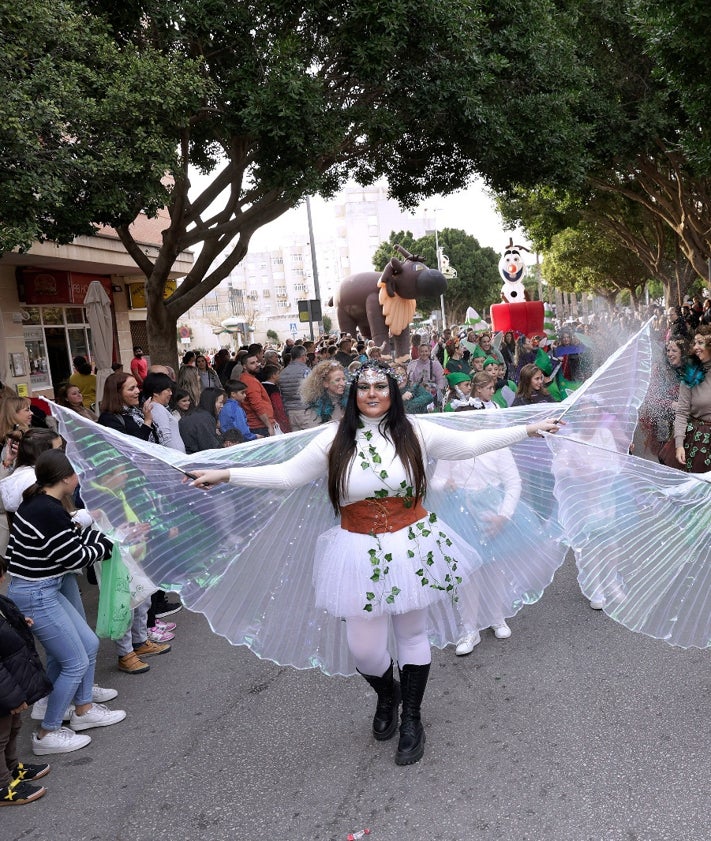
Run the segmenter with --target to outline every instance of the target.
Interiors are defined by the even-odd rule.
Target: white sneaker
[[[75,712],[72,716],[70,722],[70,728],[74,731],[79,731],[87,729],[112,725],[121,721],[127,716],[125,710],[111,710],[102,704],[93,703],[90,709],[84,715],[79,715]]]
[[[491,626],[497,639],[506,639],[510,637],[512,632],[510,628],[505,621],[501,622]]]
[[[117,690],[110,688],[103,688],[96,684],[94,684],[92,688],[92,702],[95,704],[101,704],[114,699],[118,696]]]
[[[39,700],[33,704],[31,712],[31,718],[39,721],[43,721],[46,715],[48,700],[48,696]],[[75,708],[73,704],[70,704],[66,710],[63,717],[63,721],[70,720],[71,716],[74,712]]]
[[[460,638],[455,649],[455,654],[458,656],[462,656],[471,653],[475,646],[479,644],[481,640],[479,631],[473,631]]]
[[[598,592],[593,595],[589,602],[590,606],[593,610],[601,610],[604,608],[606,601],[604,594]]]
[[[32,738],[32,749],[34,754],[39,756],[41,755],[67,753],[83,748],[91,742],[91,737],[84,735],[77,735],[73,730],[63,727],[60,729],[46,733],[42,739],[39,739],[37,733],[33,733]]]

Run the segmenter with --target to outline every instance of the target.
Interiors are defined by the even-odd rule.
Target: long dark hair
[[[386,374],[386,366],[381,367],[387,378],[391,403],[390,408],[380,423],[381,432],[394,444],[397,455],[404,465],[406,474],[413,489],[413,496],[418,500],[424,498],[427,486],[422,450],[416,433],[405,412],[403,401],[396,380],[392,377]],[[360,415],[357,405],[357,380],[351,385],[343,415],[329,452],[328,461],[328,494],[334,509],[338,513],[341,499],[345,497],[347,492],[346,484],[356,447],[356,434],[360,424]],[[368,364],[372,367],[378,364],[373,361]]]
[[[169,406],[169,410],[172,411],[178,410],[177,403],[185,397],[188,397],[190,401],[190,406],[185,414],[186,414],[194,410],[195,406],[191,396],[187,390],[177,387],[176,387],[173,392]]]
[[[30,428],[23,435],[19,443],[15,467],[30,466],[34,465],[41,454],[46,451],[53,448],[53,442],[62,437],[54,430],[38,428]]]
[[[516,396],[526,399],[530,399],[533,391],[532,384],[533,377],[538,373],[542,373],[540,368],[532,363],[530,363],[523,366],[520,372],[518,386]],[[543,384],[540,390],[541,395],[547,396],[549,393]]]
[[[35,464],[35,483],[26,489],[23,493],[23,501],[27,501],[40,493],[44,493],[44,489],[52,486],[64,479],[74,475],[75,471],[66,455],[59,449],[50,449],[40,454]]]
[[[226,397],[225,390],[218,388],[211,387],[209,388],[205,388],[201,393],[198,408],[205,411],[209,412],[213,417],[217,418],[217,414],[215,410],[216,402],[221,395]]]

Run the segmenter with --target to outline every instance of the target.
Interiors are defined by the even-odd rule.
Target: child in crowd
[[[18,761],[16,747],[17,737],[21,727],[21,712],[50,692],[52,685],[45,672],[35,647],[31,630],[32,620],[23,616],[14,603],[5,596],[0,595],[0,806],[19,805],[37,800],[46,793],[46,788],[30,784],[49,773],[51,767],[47,764],[25,764]],[[5,572],[5,562],[0,555],[0,582]]]
[[[461,411],[482,408],[480,401],[475,401],[471,394],[472,388],[472,383],[469,375],[462,372],[455,372],[445,375],[449,385],[449,391],[445,402],[444,411]]]
[[[219,417],[220,430],[223,435],[231,429],[237,429],[241,434],[244,441],[250,441],[260,437],[251,431],[247,423],[246,414],[241,405],[245,398],[246,392],[246,385],[238,380],[228,380],[225,386],[225,390],[228,398],[220,412]]]

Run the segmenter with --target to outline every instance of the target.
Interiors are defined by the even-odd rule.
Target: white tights
[[[427,609],[421,609],[406,613],[365,618],[360,616],[346,618],[346,626],[348,645],[355,659],[358,670],[363,674],[381,677],[388,668],[392,659],[388,647],[389,624],[391,620],[396,643],[398,664],[426,665],[431,662],[430,644],[427,634]]]

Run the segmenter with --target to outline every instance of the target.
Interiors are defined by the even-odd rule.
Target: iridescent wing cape
[[[328,674],[352,674],[355,668],[345,641],[345,622],[315,607],[312,579],[313,552],[317,536],[336,523],[323,478],[293,491],[256,490],[224,484],[207,492],[191,488],[178,469],[277,464],[293,456],[323,430],[318,428],[189,456],[115,432],[53,405],[71,460],[80,476],[82,497],[88,509],[103,514],[112,534],[122,540],[127,520],[150,525],[140,556],[145,573],[159,586],[179,592],[187,608],[205,614],[213,630],[234,644],[247,645],[256,655],[299,668],[319,667]],[[466,431],[525,423],[565,413],[567,442],[553,436],[522,442],[511,449],[521,480],[520,507],[496,546],[482,536],[477,519],[479,508],[464,483],[452,493],[433,490],[429,507],[476,547],[482,556],[480,614],[481,628],[490,621],[498,605],[507,617],[541,596],[571,544],[576,550],[583,590],[589,594],[597,533],[591,525],[580,525],[577,513],[594,495],[586,477],[595,475],[597,462],[629,465],[615,477],[650,475],[650,465],[626,456],[649,379],[650,339],[646,328],[615,353],[585,385],[563,403],[499,410],[450,413],[428,417],[427,421]],[[456,604],[446,598],[429,610],[432,643],[442,646],[457,640],[460,621]],[[625,506],[616,505],[607,530],[620,534],[617,519],[630,516],[625,495]],[[697,481],[658,468],[656,472],[675,487]],[[572,479],[566,471],[553,469],[557,459],[570,464],[571,455],[580,472]],[[469,465],[461,474],[467,476],[477,465]],[[615,609],[610,615],[624,622]],[[650,633],[650,627],[633,627]]]

